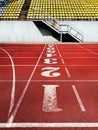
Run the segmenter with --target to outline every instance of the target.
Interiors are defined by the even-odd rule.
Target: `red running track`
[[[24,44],[26,45],[20,44],[0,44],[0,105],[0,129],[9,130],[13,128],[13,130],[57,130],[97,130],[98,128],[98,67],[98,44],[28,44]]]

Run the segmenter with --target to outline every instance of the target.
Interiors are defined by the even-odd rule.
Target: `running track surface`
[[[72,44],[29,44],[22,45],[24,44],[0,44],[0,129],[7,130],[41,130],[98,130],[98,44],[77,44]]]

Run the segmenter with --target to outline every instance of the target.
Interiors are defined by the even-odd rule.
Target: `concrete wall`
[[[0,43],[4,42],[7,43],[23,43],[21,42],[25,43],[40,42],[56,42],[56,41],[53,37],[49,36],[43,36],[36,26],[34,24],[32,21],[0,21]]]

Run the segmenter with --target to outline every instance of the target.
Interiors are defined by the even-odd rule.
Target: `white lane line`
[[[78,44],[74,44],[85,50],[91,53],[92,54],[98,55],[98,53],[95,52],[89,49]]]
[[[79,104],[81,111],[85,112],[86,110],[83,104],[78,92],[75,86],[76,85],[72,85],[72,88],[75,94],[77,100]]]
[[[65,71],[66,71],[68,77],[70,78],[71,76],[69,71],[67,67],[65,67]]]
[[[71,59],[98,59],[98,57],[94,56],[96,57],[92,57],[88,56],[90,57],[64,57],[62,58]]]
[[[40,80],[34,79],[36,80],[32,80],[29,82],[98,82],[98,80]],[[12,82],[12,80],[0,80],[1,84],[3,81],[4,83],[7,82]],[[15,80],[18,82],[27,82],[29,80]]]
[[[28,66],[26,67],[30,66],[33,67],[31,66],[36,66],[34,65],[13,65],[15,66],[20,66],[18,67],[24,66]],[[13,66],[11,65],[0,65],[0,67],[8,67]]]
[[[90,58],[94,59],[98,59],[98,57],[94,56],[96,57],[93,56],[93,57],[88,56],[90,57],[73,57],[74,56],[70,57],[72,56],[68,57],[63,56],[63,58],[65,58],[69,59],[69,58],[73,59],[77,58],[75,59],[80,58],[86,59],[87,58],[87,59],[89,58],[92,59]],[[24,58],[28,58],[26,59],[30,58],[28,59],[37,58],[39,57],[18,57],[10,56],[13,58],[17,58],[15,59],[20,58],[18,59]],[[9,57],[0,57],[0,58],[4,59]],[[43,56],[42,58],[47,58]]]
[[[13,43],[10,48],[9,46],[6,47],[6,46],[3,46],[6,49],[14,50],[14,49],[23,49],[23,46],[21,46],[21,47],[17,46],[16,47],[14,46],[12,47]],[[29,44],[27,45],[27,47],[24,46],[24,48],[26,48],[26,49],[31,49],[32,50],[31,48],[37,49],[36,48],[38,49],[43,47],[43,45],[39,47],[37,46],[37,47],[33,46],[34,44],[32,44],[32,46],[29,46]],[[22,44],[19,44],[22,45]],[[40,44],[37,44],[40,45]],[[29,46],[29,47],[28,46]]]
[[[60,56],[61,60],[63,65],[65,66],[65,63],[61,54],[56,44],[56,47]],[[70,79],[71,75],[67,67],[65,67],[65,70],[67,74],[67,75]]]
[[[65,65],[65,63],[63,59],[61,59],[63,64]]]
[[[12,81],[12,85],[11,98],[9,110],[8,115],[9,116],[14,106],[14,102],[15,94],[15,79],[16,81],[15,72],[15,68],[13,60],[10,54],[4,49],[0,47],[0,49],[4,51],[8,56],[11,62],[12,70],[12,74],[13,80]]]
[[[73,128],[74,127],[81,128],[85,127],[86,128],[94,128],[98,127],[98,122],[91,122],[93,123],[87,122],[78,122],[80,123],[76,122],[72,123],[73,122],[68,123],[70,122],[62,123],[37,123],[39,122],[35,123],[30,123],[32,122],[28,123],[10,123],[12,124],[6,123],[0,123],[0,128],[39,128],[37,127],[42,128],[68,128],[66,127],[70,128],[68,127]]]
[[[79,66],[86,67],[84,66],[89,67],[98,67],[98,65],[69,65],[67,64],[66,66],[72,66],[77,67]],[[34,65],[29,65],[27,64],[28,65],[20,64],[22,65],[18,64],[13,66],[16,66],[16,67],[19,66],[21,67],[22,66],[26,67],[25,66],[29,67],[29,66],[33,67],[31,66],[36,66]],[[0,67],[9,67],[13,65],[0,65]],[[64,66],[66,65],[55,65],[58,66]],[[45,65],[37,65],[40,66],[47,66]],[[55,66],[54,64],[53,66]]]
[[[19,58],[20,59],[28,58],[27,59],[37,58],[39,57],[13,57],[12,55],[12,58],[17,59]],[[5,59],[9,58],[7,57],[0,57],[0,58]]]
[[[8,123],[12,123],[16,115],[20,105],[23,99],[28,88],[32,78],[34,74],[40,60],[43,53],[45,49],[46,45],[45,45],[40,55],[34,68],[27,82],[21,95],[18,101],[14,110],[8,120]]]
[[[89,67],[95,67],[96,66],[97,68],[98,65],[94,65],[90,64],[92,65],[88,64],[90,65],[65,65],[68,66],[74,66],[77,67],[79,66],[86,67],[84,66]]]

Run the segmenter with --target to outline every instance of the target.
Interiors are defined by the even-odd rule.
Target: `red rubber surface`
[[[15,112],[17,105],[27,84],[27,89],[23,97],[13,120],[14,123],[37,123],[64,123],[68,122],[75,123],[73,122],[80,123],[87,123],[85,122],[94,123],[98,123],[98,44],[56,44],[52,44],[53,46],[46,44],[47,45],[41,44],[24,44],[26,45],[18,44],[19,45],[13,44],[0,44],[0,102],[0,123],[7,123],[11,116]],[[58,108],[63,110],[56,112],[46,112],[42,111],[43,102],[44,94],[44,89],[43,85],[59,85],[56,89],[57,99],[57,108]],[[85,127],[81,128],[77,127],[70,128],[64,127],[66,128],[40,128],[42,127],[36,128],[7,128],[3,128],[4,129],[11,130],[9,129],[18,130],[60,130],[97,130],[98,128]],[[13,73],[11,59],[9,58],[8,53],[12,59],[14,64],[15,74],[15,83],[14,104],[12,110],[8,116],[10,106],[13,83]],[[75,91],[74,93],[72,86],[75,86],[83,104],[86,110],[87,111],[81,111],[79,104],[76,98]],[[47,67],[60,68],[50,73],[50,77],[48,76],[43,76],[41,72],[48,71]],[[51,63],[45,63],[45,59],[51,60]],[[59,76],[53,76],[52,73],[59,73]],[[56,59],[57,64],[53,64],[53,59]],[[52,56],[48,58],[48,54],[52,54]],[[47,52],[48,49],[52,52]],[[50,49],[53,47],[53,50]],[[66,68],[68,71],[67,73]],[[52,51],[55,50],[55,52]]]

